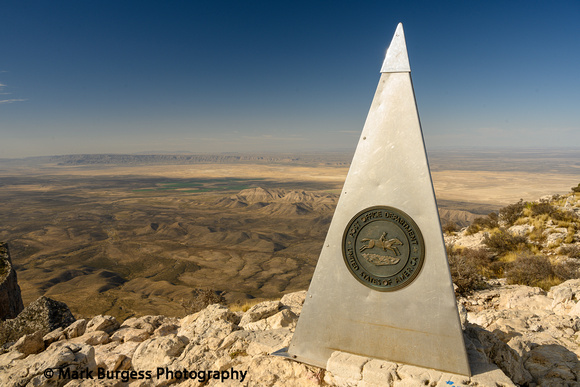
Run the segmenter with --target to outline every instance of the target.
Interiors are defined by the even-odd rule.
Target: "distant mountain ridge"
[[[47,157],[49,162],[61,165],[97,165],[120,164],[138,165],[159,164],[192,164],[215,163],[221,164],[240,163],[293,163],[297,164],[306,163],[321,163],[327,165],[350,165],[351,154],[335,154],[226,154],[151,154],[147,155],[135,154],[85,154],[54,156]]]
[[[324,212],[333,210],[338,199],[338,195],[330,193],[313,192],[301,190],[301,191],[296,190],[288,191],[281,189],[270,189],[259,187],[242,190],[234,195],[221,199],[216,202],[216,206],[232,208],[242,208],[247,207],[262,213],[285,215],[301,215],[313,212]]]
[[[291,215],[301,215],[316,212],[324,213],[333,211],[338,201],[339,195],[334,193],[315,192],[300,190],[290,190],[257,187],[243,190],[233,195],[218,200],[215,205],[219,207],[236,208],[246,208],[268,214]],[[442,223],[450,222],[462,227],[466,227],[476,218],[482,215],[464,210],[459,210],[439,207],[439,214]]]

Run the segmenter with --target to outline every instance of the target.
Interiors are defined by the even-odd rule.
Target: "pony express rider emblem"
[[[366,209],[355,216],[349,223],[344,233],[343,240],[343,254],[346,265],[355,278],[369,288],[380,291],[392,291],[400,289],[410,284],[419,273],[423,264],[425,252],[423,237],[417,225],[407,214],[395,208],[384,206],[375,206]]]

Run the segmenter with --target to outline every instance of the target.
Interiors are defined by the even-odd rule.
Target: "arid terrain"
[[[77,317],[109,314],[120,318],[147,314],[184,315],[197,307],[193,301],[201,290],[217,291],[231,304],[249,298],[276,298],[287,292],[307,289],[349,165],[350,154],[317,155],[253,156],[246,157],[228,156],[66,156],[16,160],[0,160],[0,240],[9,243],[25,305],[42,295],[66,302]],[[534,200],[543,195],[569,191],[580,179],[580,151],[470,152],[437,151],[429,154],[433,180],[442,218],[465,226],[477,215],[486,214],[519,199]]]

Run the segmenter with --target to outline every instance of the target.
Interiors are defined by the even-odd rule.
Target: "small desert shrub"
[[[481,274],[487,277],[491,276],[493,272],[489,269],[494,261],[491,254],[484,248],[472,249],[474,248],[464,248],[460,253],[463,257],[473,263]]]
[[[489,269],[493,276],[498,277],[498,278],[505,277],[506,266],[510,265],[506,262],[498,260],[495,260],[490,263],[489,268]]]
[[[245,350],[235,350],[229,354],[232,360],[239,356],[246,356],[248,355]]]
[[[484,275],[492,272],[490,266],[492,262],[490,254],[484,249],[472,249],[468,248],[460,249],[456,249],[452,246],[448,246],[447,250],[450,269],[453,282],[457,287],[456,291],[460,294],[465,294],[477,289],[481,289],[485,287]]]
[[[573,211],[569,210],[564,211],[560,210],[557,210],[551,214],[550,217],[556,221],[558,221],[571,224],[576,224],[580,221],[580,217]]]
[[[545,214],[550,215],[554,214],[556,212],[556,208],[549,203],[549,202],[545,200],[541,200],[540,202],[534,203],[528,203],[528,208],[530,208],[532,216],[536,216]]]
[[[499,255],[502,255],[508,252],[518,250],[522,250],[526,245],[527,240],[525,236],[513,235],[502,228],[499,228],[494,230],[488,235],[484,238],[483,242],[490,250]]]
[[[448,220],[442,225],[442,231],[445,233],[450,234],[459,230],[459,229],[458,225]]]
[[[579,182],[578,186],[574,187],[571,188],[572,191],[576,193],[580,193],[580,184]]]
[[[579,277],[580,262],[576,260],[567,260],[553,264],[553,270],[555,275],[559,280],[564,281],[571,279],[574,279]]]
[[[205,308],[209,305],[214,304],[223,304],[225,301],[222,295],[214,290],[206,289],[197,289],[191,299],[186,300],[182,302],[182,306],[183,306],[187,314],[192,314],[197,312]]]
[[[483,288],[485,284],[483,277],[479,272],[475,264],[471,262],[463,256],[458,254],[448,256],[450,270],[453,282],[457,287],[456,291],[460,294],[465,294],[477,289]]]
[[[547,257],[540,255],[522,254],[508,265],[505,275],[508,283],[511,284],[516,284],[541,287],[547,290],[557,281],[551,262]]]
[[[576,245],[572,245],[574,246],[564,246],[560,248],[559,253],[563,255],[567,255],[570,258],[580,258],[580,246]]]
[[[506,222],[510,226],[516,222],[518,218],[522,216],[524,209],[527,203],[524,202],[522,198],[518,203],[511,204],[499,210],[499,219]]]
[[[494,211],[485,217],[476,217],[466,231],[466,235],[471,235],[485,229],[491,229],[495,228],[499,226],[498,221],[498,216]]]

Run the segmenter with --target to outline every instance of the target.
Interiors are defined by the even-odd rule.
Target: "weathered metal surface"
[[[411,283],[420,272],[424,259],[424,242],[420,230],[412,219],[401,211],[391,207],[383,206],[375,206],[366,209],[354,216],[345,229],[343,239],[342,250],[345,263],[352,275],[364,285],[372,289],[380,291],[392,291],[400,289]]]
[[[381,73],[398,72],[411,72],[407,51],[403,28],[402,24],[400,22],[398,25],[391,43],[388,49],[381,69]]]
[[[390,47],[384,69],[398,71],[382,73],[379,83],[317,265],[288,353],[294,359],[324,368],[332,352],[336,350],[467,375],[470,371],[445,250],[410,74],[400,71],[408,61],[406,52],[390,55]],[[421,233],[424,244],[424,262],[416,277],[402,287],[388,291],[375,290],[353,275],[343,257],[343,247],[345,231],[357,215],[375,206],[388,206],[405,214],[405,219],[411,219]],[[400,25],[390,46],[398,50],[405,45]],[[358,238],[359,253],[363,245],[362,239],[375,239],[375,244],[381,243],[381,235]],[[402,236],[390,224],[385,231],[397,234],[400,240]],[[370,241],[365,241],[364,245],[370,246]]]

